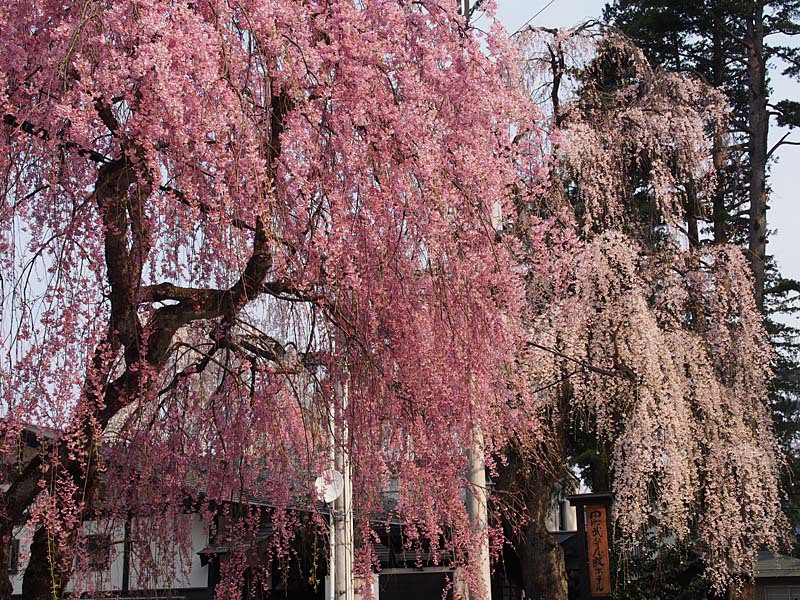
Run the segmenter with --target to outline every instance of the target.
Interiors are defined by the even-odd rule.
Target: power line
[[[557,1],[555,0],[549,0],[541,9],[532,16],[520,27],[512,34],[512,37],[516,35],[520,32],[537,17],[553,4]]]

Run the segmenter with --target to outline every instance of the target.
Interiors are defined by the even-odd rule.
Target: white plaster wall
[[[197,552],[208,546],[208,529],[198,516],[194,516],[191,528],[191,545],[187,553],[181,551],[176,547],[173,553],[172,564],[166,566],[176,574],[170,581],[162,577],[155,580],[148,580],[140,576],[137,568],[135,556],[130,557],[130,590],[153,589],[204,588],[208,586],[208,566],[202,566]],[[124,532],[124,525],[120,524],[113,528],[90,521],[84,523],[84,532],[88,535],[99,533],[109,534],[111,541],[110,569],[77,576],[90,577],[94,588],[106,591],[120,591],[122,587]],[[23,574],[28,561],[32,533],[29,528],[23,527],[15,530],[15,537],[20,540],[20,556],[18,573],[11,578],[14,595],[21,595]],[[74,582],[69,582],[66,591],[72,591]]]
[[[164,571],[171,571],[174,575],[170,577],[161,576],[149,578],[149,574],[138,568],[135,556],[131,557],[130,578],[130,590],[153,589],[206,588],[208,584],[208,565],[202,566],[198,552],[208,545],[208,528],[198,515],[192,517],[191,532],[191,545],[187,548],[182,548],[180,544],[175,544],[173,549],[170,563],[161,565]],[[155,551],[156,545],[152,542],[150,551]]]
[[[83,574],[78,574],[74,577],[82,577],[86,579],[91,579],[93,588],[111,591],[120,591],[122,578],[124,526],[110,527],[91,521],[86,521],[83,527],[84,534],[88,535],[97,534],[108,534],[111,540],[110,559],[110,568],[106,570]],[[13,589],[13,594],[22,594],[22,582],[25,569],[28,563],[33,532],[28,526],[15,529],[14,535],[19,541],[19,568],[17,574],[11,578]],[[74,590],[74,581],[70,581],[66,588],[67,592]]]
[[[562,508],[565,512],[565,524],[564,531],[577,531],[577,511],[575,507],[571,505],[568,500],[562,500]]]
[[[120,591],[122,583],[122,574],[124,539],[124,524],[109,525],[107,522],[85,521],[83,527],[83,535],[108,535],[110,543],[109,559],[109,569],[94,571],[87,573],[76,573],[73,578],[67,586],[66,591],[73,591],[76,578],[83,578],[91,582],[91,589],[97,590]]]
[[[354,579],[354,600],[362,600],[366,597],[365,592],[365,588],[371,588],[372,596],[372,600],[379,600],[380,587],[379,586],[379,575],[374,573],[366,580],[356,576]],[[326,579],[326,586],[327,584],[327,577]]]
[[[22,594],[22,582],[24,571],[28,561],[29,550],[32,536],[32,532],[26,527],[14,528],[14,537],[19,540],[19,566],[17,574],[11,577],[11,581],[13,586],[13,594]]]

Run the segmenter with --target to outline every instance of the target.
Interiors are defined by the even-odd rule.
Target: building
[[[311,513],[299,514],[292,561],[277,565],[268,550],[273,534],[267,503],[259,498],[248,498],[242,501],[217,506],[211,527],[190,505],[186,507],[181,524],[169,526],[182,534],[169,549],[159,548],[143,533],[154,527],[164,527],[157,515],[132,515],[127,521],[113,523],[97,519],[84,522],[83,535],[87,548],[87,570],[77,575],[96,598],[119,598],[191,600],[212,600],[225,563],[235,550],[244,551],[270,575],[245,576],[252,584],[260,577],[259,583],[243,593],[245,600],[259,600],[264,596],[261,586],[270,590],[269,597],[297,600],[332,600],[333,592],[328,584],[328,532],[320,530]],[[411,590],[416,600],[440,600],[444,589],[450,589],[453,597],[458,595],[458,574],[448,564],[452,557],[434,555],[423,548],[409,549],[404,545],[400,524],[376,527],[381,532],[374,548],[381,567],[371,582],[356,581],[355,586],[371,585],[376,600],[406,600]],[[22,584],[32,532],[23,527],[15,531],[9,568],[15,598],[22,598]],[[547,525],[560,542],[567,543],[574,538],[576,520],[575,511],[566,499],[554,499]],[[243,509],[258,515],[258,526],[232,546],[227,536],[214,536],[215,531],[225,532],[231,515]],[[521,589],[518,578],[498,567],[492,581],[494,600],[519,600]],[[41,444],[56,438],[56,433],[29,426],[23,433],[23,450],[20,461],[24,464],[39,451]],[[317,513],[329,519],[329,507],[320,503]],[[387,491],[387,508],[391,508],[391,493]],[[154,559],[158,561],[158,570],[150,566]],[[70,583],[67,593],[74,589]]]
[[[758,554],[758,559],[755,583],[755,600],[800,600],[800,559],[773,553],[762,549]]]

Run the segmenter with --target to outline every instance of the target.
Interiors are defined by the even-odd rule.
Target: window
[[[766,588],[766,600],[797,600],[800,596],[800,587],[791,586],[770,586]]]
[[[19,540],[15,538],[12,538],[9,543],[8,568],[8,574],[13,575],[17,574],[19,570]]]
[[[110,561],[110,539],[108,535],[91,535],[86,537],[86,545],[88,557],[88,566],[91,570],[98,571],[102,571],[107,569]]]

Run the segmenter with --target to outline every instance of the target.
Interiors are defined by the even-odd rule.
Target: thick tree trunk
[[[749,189],[749,223],[748,254],[754,278],[754,293],[757,306],[763,313],[765,276],[767,191],[766,186],[766,171],[768,155],[768,140],[769,118],[767,107],[766,62],[763,46],[764,36],[763,12],[765,4],[762,1],[755,3],[753,14],[747,25],[747,77],[748,85],[750,174]]]
[[[528,505],[530,521],[524,532],[524,539],[519,541],[518,551],[522,568],[522,583],[527,598],[535,600],[568,600],[568,583],[564,560],[563,550],[556,540],[546,529],[545,522],[550,504],[550,498],[552,491],[552,484],[548,487],[545,481],[540,480],[542,485],[539,494],[531,494]]]
[[[11,527],[5,524],[0,527],[0,565],[9,565],[10,542],[13,531]],[[13,592],[13,588],[9,574],[6,572],[0,576],[0,600],[9,600]]]
[[[0,521],[0,565],[8,565],[9,543],[13,536],[14,528],[24,524],[26,512],[40,491],[39,482],[41,475],[41,455],[36,455],[25,464],[18,463],[13,466],[16,474],[9,486],[4,492],[0,492],[0,499],[2,503],[2,515]],[[7,600],[11,595],[13,587],[7,573],[0,577],[0,600]]]
[[[508,462],[501,471],[497,484],[498,493],[508,493],[509,499],[522,514],[519,522],[506,523],[508,536],[517,552],[520,563],[522,585],[527,599],[536,600],[568,600],[568,582],[564,560],[563,550],[546,528],[546,519],[555,487],[563,470],[566,450],[565,399],[570,392],[565,389],[549,414],[545,415],[545,421],[548,425],[545,438],[536,448],[510,448],[507,454]]]
[[[37,529],[34,535],[30,549],[30,559],[24,574],[22,588],[23,597],[27,600],[52,600],[62,598],[64,590],[69,579],[70,573],[61,568],[63,558],[57,544],[48,539],[50,537],[46,528],[42,526]]]
[[[84,393],[85,411],[73,425],[83,442],[82,453],[69,448],[65,440],[72,439],[68,430],[52,454],[45,457],[43,450],[29,462],[4,495],[5,514],[0,523],[0,530],[21,524],[24,514],[38,495],[43,461],[54,460],[48,470],[63,469],[82,497],[71,497],[69,509],[82,507],[81,518],[85,518],[92,506],[100,476],[97,453],[98,439],[112,417],[133,399],[142,398],[153,384],[149,372],[159,373],[167,360],[174,335],[183,326],[195,321],[220,318],[231,323],[242,307],[259,294],[273,262],[266,224],[260,216],[256,218],[252,253],[238,280],[228,289],[186,289],[170,284],[149,286],[150,299],[143,298],[142,273],[151,245],[150,235],[142,220],[144,213],[141,203],[151,192],[148,174],[137,173],[125,155],[100,167],[93,196],[104,225],[104,245],[111,314],[108,339],[98,347],[86,377]],[[63,560],[59,546],[41,526],[35,533],[23,582],[23,597],[32,600],[59,599],[72,574],[73,560]],[[274,164],[281,151],[280,137],[285,116],[293,104],[287,94],[272,97],[271,133],[267,161],[270,179],[275,181]],[[98,390],[98,382],[109,382],[111,365],[105,356],[108,348],[124,349],[125,371],[118,377]],[[144,326],[140,321],[138,310],[141,304],[170,299],[177,303],[158,308]],[[62,548],[74,547],[82,519],[63,524]],[[137,193],[128,193],[134,184],[138,186]],[[108,126],[111,131],[116,130],[115,123]]]
[[[77,542],[79,523],[77,523],[70,528],[65,528],[60,543],[44,525],[38,527],[34,534],[31,546],[28,565],[24,573],[22,584],[23,597],[27,600],[51,600],[62,598],[64,590],[72,575],[73,565],[72,556],[65,556],[64,548],[73,548]],[[80,495],[71,499],[70,506],[82,506],[81,517],[86,518],[90,513],[98,485],[100,475],[97,457],[91,455],[97,450],[89,449],[89,463],[85,468],[76,461],[65,462],[65,466],[60,467],[65,470]],[[86,440],[92,440],[92,426],[86,424]]]
[[[731,588],[728,593],[727,600],[755,600],[755,587],[753,583],[743,584],[742,588]]]

